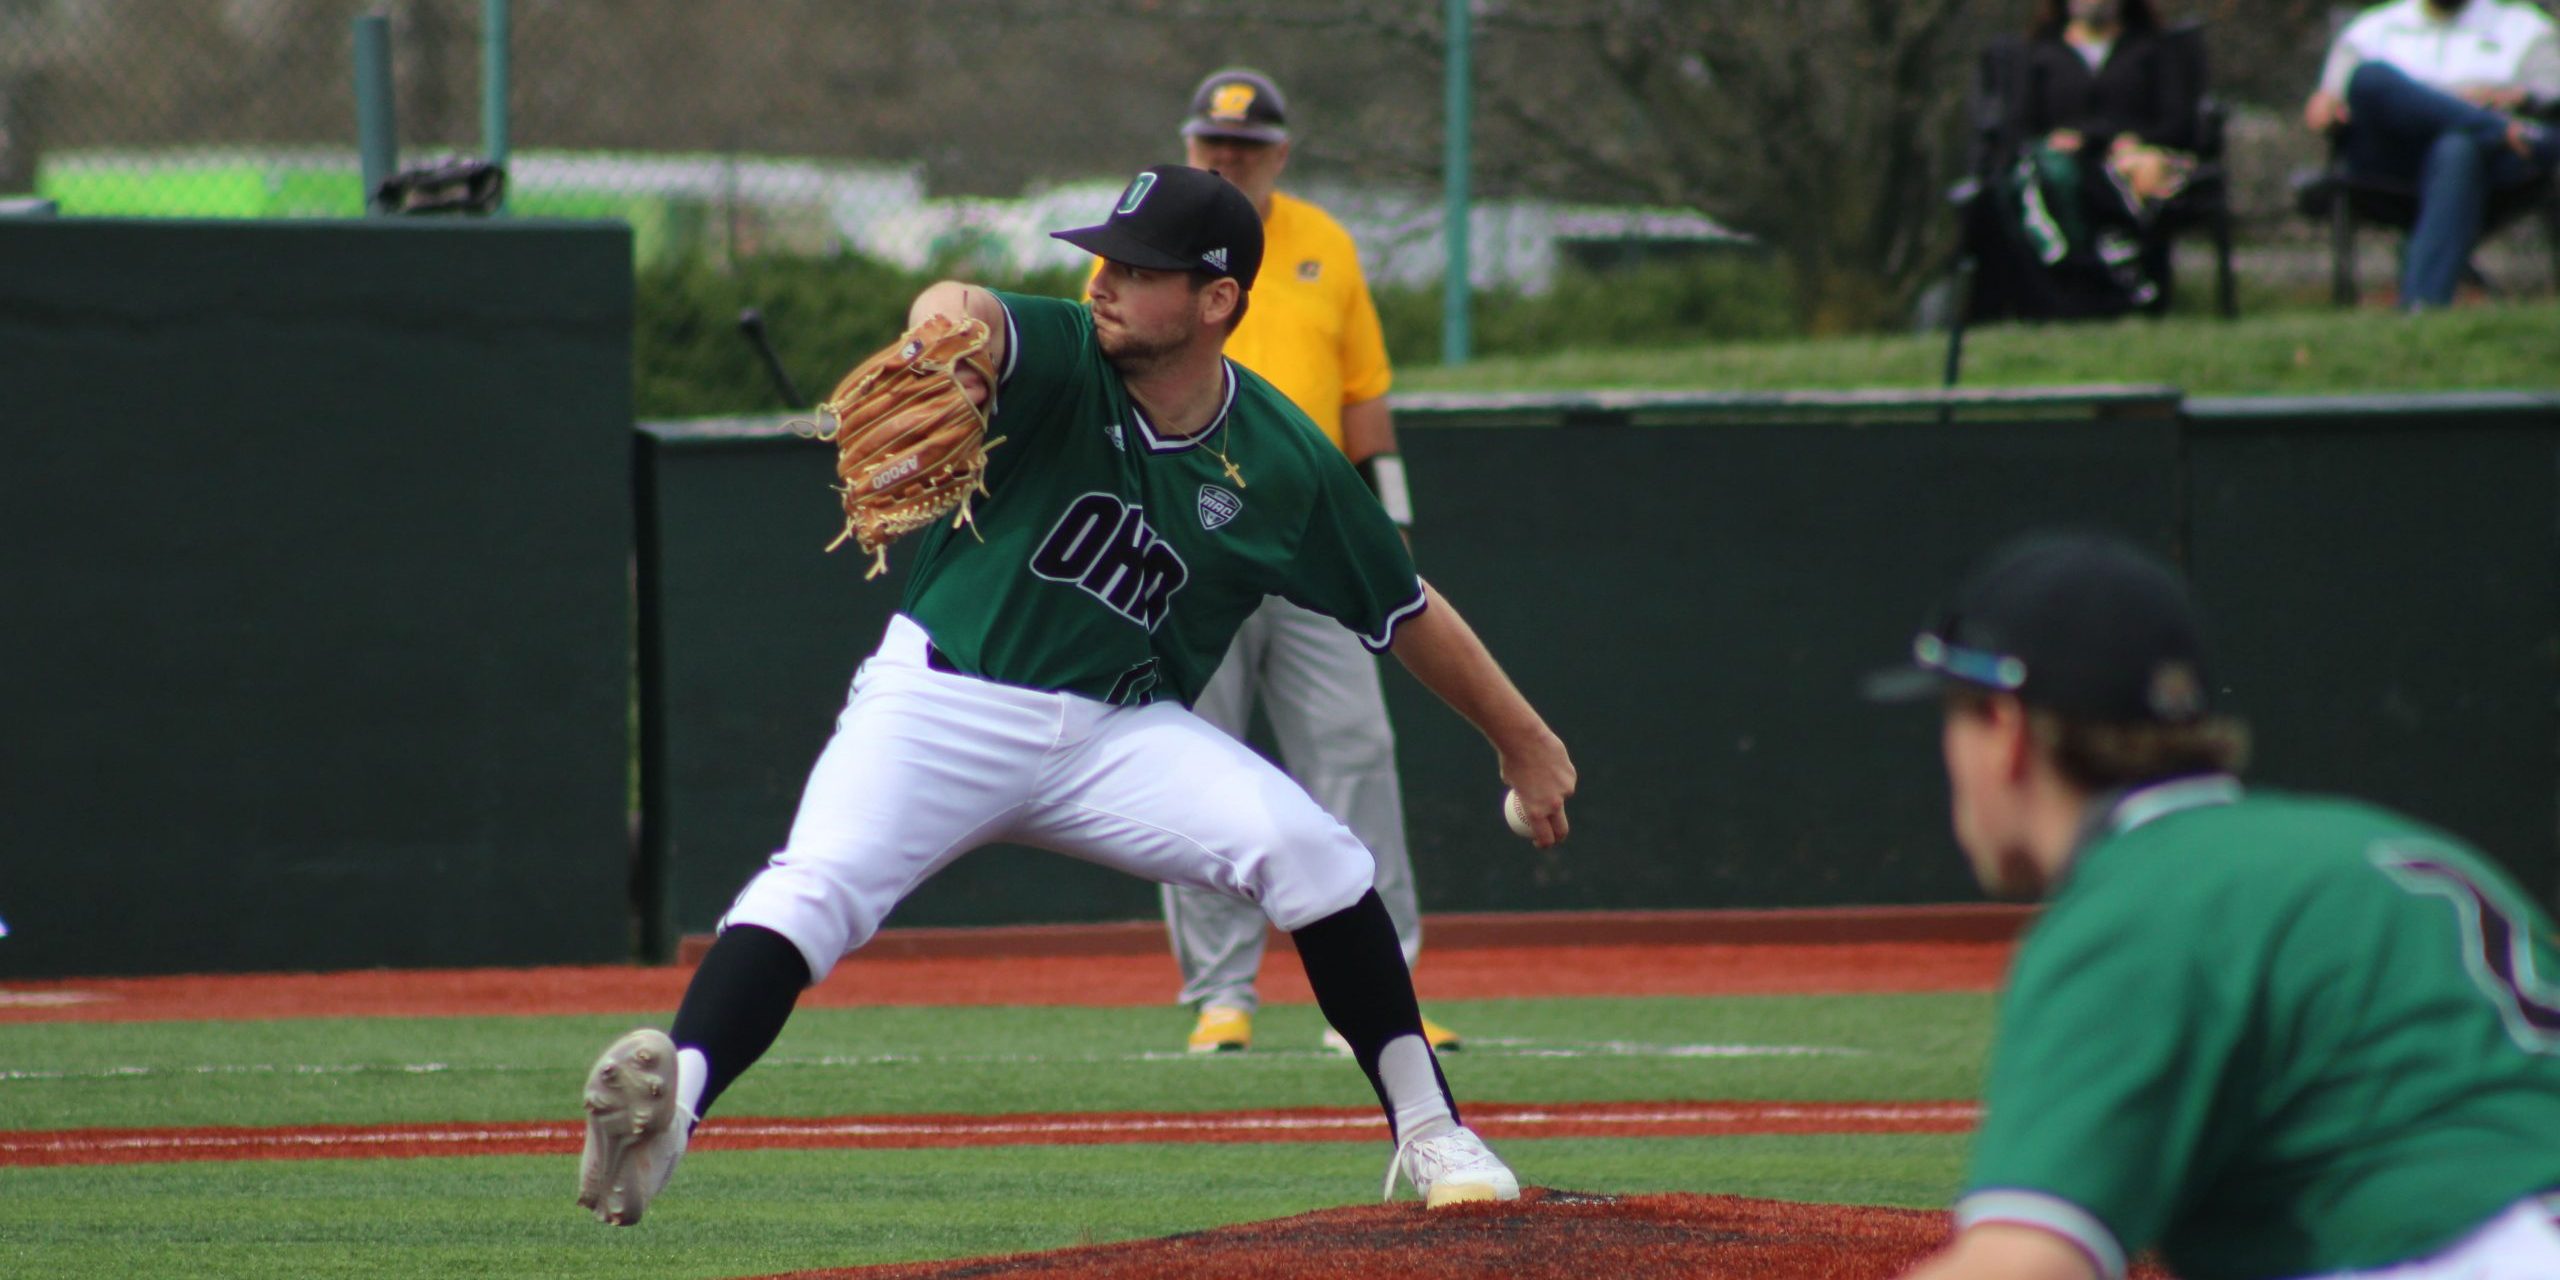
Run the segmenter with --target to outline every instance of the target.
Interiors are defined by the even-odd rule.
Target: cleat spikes
[[[666,1105],[671,1094],[669,1074],[647,1069],[675,1061],[674,1048],[662,1032],[642,1028],[614,1042],[591,1066],[582,1102],[587,1113],[585,1149],[581,1157],[578,1203],[603,1223],[620,1227],[640,1223],[651,1201],[665,1188],[687,1144],[691,1119],[682,1107]]]

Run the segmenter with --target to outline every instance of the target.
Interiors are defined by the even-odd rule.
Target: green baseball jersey
[[[998,293],[1008,313],[1009,351],[989,429],[988,493],[976,500],[972,529],[938,525],[923,535],[901,610],[919,622],[955,669],[999,682],[1132,705],[1170,696],[1191,704],[1217,667],[1242,621],[1271,594],[1336,619],[1382,652],[1401,621],[1423,608],[1423,591],[1401,536],[1356,471],[1294,405],[1251,372],[1225,360],[1225,407],[1205,429],[1188,436],[1159,435],[1099,350],[1086,306],[1058,299]]]
[[[2522,1198],[2560,1186],[2560,962],[2549,918],[2493,864],[2449,836],[2370,806],[2334,799],[2243,792],[2235,779],[2217,775],[2165,783],[2123,797],[2094,826],[2015,958],[1959,1223],[2027,1222],[2071,1236],[2117,1276],[2128,1251],[2154,1244],[2186,1280],[2297,1277],[2406,1262],[2445,1246]]]

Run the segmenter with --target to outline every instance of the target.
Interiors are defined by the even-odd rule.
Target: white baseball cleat
[[[581,1163],[578,1203],[608,1225],[637,1224],[649,1202],[665,1187],[687,1144],[692,1121],[674,1097],[677,1053],[666,1033],[645,1028],[624,1035],[607,1048],[591,1068],[585,1085],[586,1137]]]
[[[1471,1129],[1462,1127],[1427,1138],[1410,1139],[1400,1144],[1388,1171],[1383,1198],[1393,1200],[1399,1175],[1408,1178],[1423,1197],[1427,1208],[1477,1201],[1506,1201],[1519,1199],[1520,1191],[1516,1176]]]

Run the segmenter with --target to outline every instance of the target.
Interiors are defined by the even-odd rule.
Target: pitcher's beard
[[[1125,378],[1147,374],[1166,364],[1174,354],[1188,346],[1192,335],[1189,331],[1151,341],[1140,339],[1124,330],[1114,333],[1097,333],[1099,347],[1106,360]]]

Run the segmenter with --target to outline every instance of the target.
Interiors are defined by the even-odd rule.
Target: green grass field
[[[216,1162],[0,1170],[0,1275],[134,1277],[721,1276],[1034,1250],[1162,1235],[1364,1201],[1375,1195],[1388,1158],[1384,1142],[991,1147],[949,1150],[699,1151],[639,1228],[606,1230],[573,1206],[575,1159],[566,1156]],[[632,1019],[580,1017],[11,1025],[0,1060],[0,1129],[571,1119],[585,1062]],[[1371,1105],[1365,1083],[1347,1063],[1313,1048],[1319,1025],[1311,1008],[1266,1010],[1254,1054],[1198,1059],[1175,1052],[1188,1015],[1177,1009],[869,1009],[804,1011],[714,1116],[1168,1110]],[[1479,1038],[1445,1066],[1461,1101],[1960,1099],[1976,1095],[1992,997],[1955,995],[1437,1002],[1433,1010]],[[1943,1205],[1961,1172],[1960,1136],[1842,1136],[1511,1140],[1500,1147],[1528,1184],[1623,1193],[1689,1191],[1912,1206]],[[1712,1056],[1698,1046],[1813,1049],[1787,1056]]]
[[[2201,396],[2560,388],[2560,302],[2471,306],[2417,317],[2386,311],[2287,310],[2246,314],[2237,322],[2192,315],[2068,325],[1993,325],[1975,329],[1966,337],[1961,384],[1970,388],[2107,383],[2164,384]],[[1400,391],[1469,392],[1557,390],[1601,387],[1739,391],[1937,387],[1947,347],[1944,334],[1711,345],[1657,350],[1569,351],[1533,359],[1486,359],[1458,368],[1418,366],[1398,371]]]

